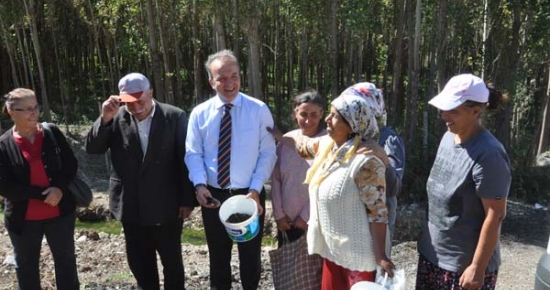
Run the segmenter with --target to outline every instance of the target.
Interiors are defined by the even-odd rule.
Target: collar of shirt
[[[234,106],[239,107],[243,106],[242,105],[242,97],[240,93],[235,97],[234,101],[228,102]],[[222,101],[221,97],[218,95],[217,94],[214,103],[214,105],[216,109],[221,109],[226,103]]]

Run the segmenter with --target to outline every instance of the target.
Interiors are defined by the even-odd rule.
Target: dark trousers
[[[19,234],[9,231],[9,235],[15,252],[16,269],[16,273],[18,280],[18,289],[25,290],[41,290],[39,266],[40,254],[43,236],[45,236],[54,260],[56,283],[56,289],[61,290],[79,290],[79,283],[76,262],[74,240],[75,214],[73,213],[65,216],[41,221],[24,221],[23,232]]]
[[[210,267],[210,281],[211,287],[220,290],[227,290],[231,289],[232,284],[230,263],[233,243],[219,218],[219,208],[214,209],[210,209],[202,207],[201,210],[209,251]],[[238,247],[240,276],[243,290],[256,290],[259,286],[261,267],[261,244],[263,233],[265,215],[265,192],[263,189],[260,196],[261,205],[264,209],[259,221],[260,225],[259,233],[250,241],[237,243]],[[245,189],[230,193],[226,190],[221,190],[209,187],[211,194],[222,203],[232,195],[239,194],[247,194],[248,190]]]
[[[185,279],[181,245],[182,220],[172,222],[160,225],[146,226],[127,223],[123,223],[126,246],[127,257],[129,266],[138,284],[138,289],[151,290],[155,290],[160,289],[156,253],[158,252],[163,266],[164,282],[164,289],[169,290],[176,290],[185,289],[184,282]]]

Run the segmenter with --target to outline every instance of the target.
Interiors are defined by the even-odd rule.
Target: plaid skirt
[[[459,286],[459,281],[462,274],[445,270],[430,262],[421,255],[420,255],[418,263],[416,282],[416,290],[460,290],[465,288]],[[491,290],[495,289],[498,274],[498,270],[493,272],[489,272],[485,274],[484,285],[478,289],[485,290]]]

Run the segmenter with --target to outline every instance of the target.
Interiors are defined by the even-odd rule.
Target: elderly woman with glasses
[[[39,108],[35,94],[31,89],[18,88],[5,95],[3,112],[12,118],[14,125],[0,136],[0,195],[5,197],[5,223],[14,249],[19,289],[41,289],[39,270],[39,263],[42,240],[45,235],[54,260],[57,289],[79,289],[74,243],[75,215],[75,202],[66,188],[76,175],[77,161],[63,134],[55,125],[49,123],[49,127],[57,141],[59,151],[39,122]]]
[[[385,164],[387,157],[381,147],[376,143],[378,138],[378,126],[371,108],[377,104],[372,97],[357,89],[350,87],[331,103],[331,109],[325,120],[327,124],[327,135],[319,138],[310,138],[294,139],[298,153],[305,158],[314,158],[313,164],[307,173],[306,180],[309,184],[310,206],[310,215],[307,234],[308,250],[309,254],[318,254],[324,258],[322,280],[322,290],[348,289],[354,284],[361,281],[374,281],[377,264],[392,277],[395,266],[386,255],[388,213],[385,202]],[[373,149],[359,154],[356,149],[365,147]],[[278,134],[274,133],[278,140],[285,142]]]

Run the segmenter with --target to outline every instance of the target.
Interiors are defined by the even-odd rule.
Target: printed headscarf
[[[374,115],[377,118],[384,116],[386,112],[385,107],[385,103],[383,95],[381,90],[376,87],[373,83],[367,82],[361,82],[354,85],[347,89],[352,89],[357,91],[357,93],[364,97],[367,101],[372,109]]]
[[[363,92],[352,86],[342,92],[339,96],[330,103],[347,122],[356,136],[343,144],[335,151],[331,155],[331,151],[334,145],[334,139],[325,147],[321,149],[315,159],[313,164],[307,172],[305,183],[320,184],[330,173],[331,164],[338,160],[338,164],[342,165],[350,161],[357,149],[361,140],[365,141],[371,139],[377,141],[379,132],[377,122],[373,110],[379,108],[373,98],[368,96],[363,89]],[[313,179],[318,171],[317,178]]]
[[[373,109],[377,109],[379,108],[373,98],[368,96],[364,93],[352,86],[343,91],[338,98],[334,99],[331,104],[342,116],[347,121],[351,127],[352,131],[360,136],[362,140],[372,139],[377,140],[379,132]]]

